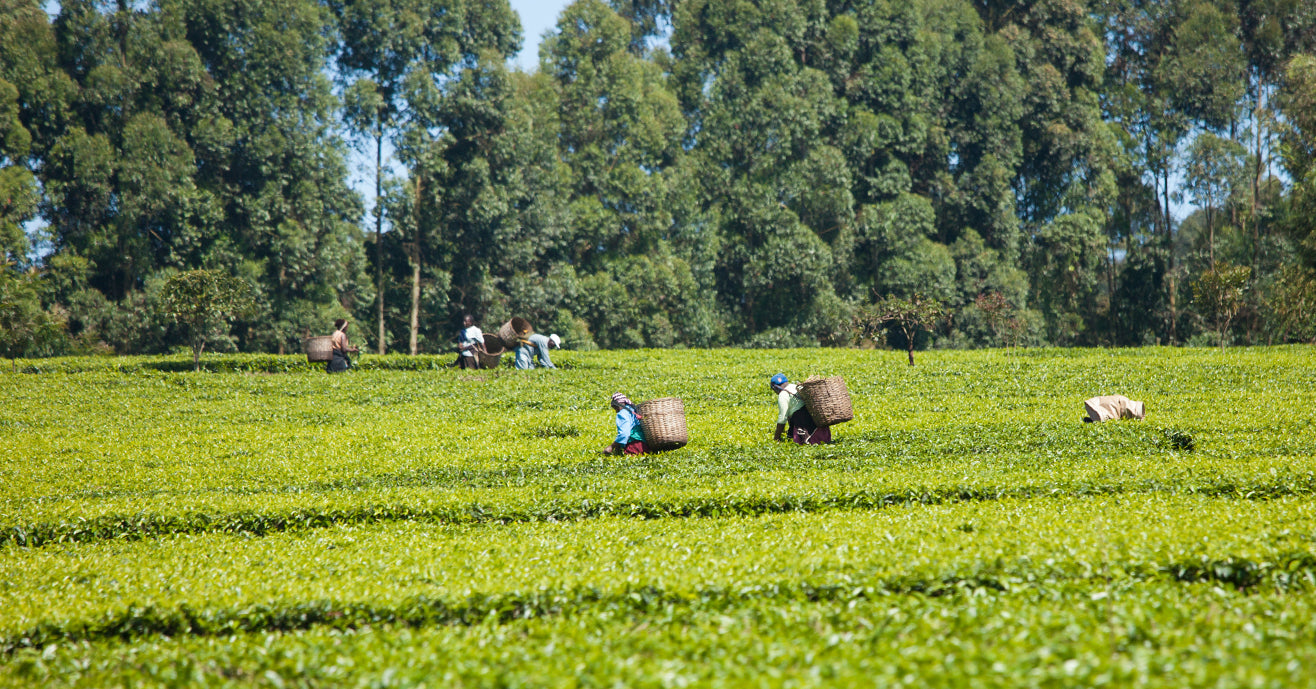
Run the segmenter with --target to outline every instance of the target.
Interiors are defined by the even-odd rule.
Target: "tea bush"
[[[846,350],[563,352],[561,370],[461,372],[403,357],[372,357],[378,365],[331,377],[292,357],[216,356],[200,374],[171,370],[175,358],[54,360],[0,377],[0,685],[498,686],[732,684],[1042,685],[1108,683],[1153,686],[1296,685],[1311,662],[1316,541],[1316,355],[1307,347],[1273,349],[977,352],[927,352],[913,370],[895,352]],[[833,445],[806,447],[771,443],[776,408],[765,379],[777,371],[844,375],[854,398],[856,421],[835,427]],[[613,436],[607,396],[620,389],[635,398],[683,397],[692,441],[681,451],[643,457],[606,457],[597,453]],[[1147,422],[1080,424],[1083,398],[1115,391],[1148,403]]]

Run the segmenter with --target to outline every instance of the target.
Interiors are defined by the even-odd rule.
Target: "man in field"
[[[451,365],[466,369],[479,369],[479,361],[476,355],[476,351],[482,351],[484,346],[483,334],[480,329],[476,326],[472,315],[466,314],[463,318],[463,327],[457,334],[459,354],[455,363]]]
[[[552,363],[549,353],[549,347],[561,348],[561,338],[556,334],[546,336],[536,333],[530,335],[526,338],[519,340],[514,364],[517,369],[531,369],[536,367],[536,363],[546,368],[554,369],[557,367]]]

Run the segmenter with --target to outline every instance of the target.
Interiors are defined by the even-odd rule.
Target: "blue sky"
[[[523,34],[522,51],[510,62],[526,71],[535,71],[538,67],[538,47],[544,33],[554,27],[561,12],[571,0],[510,0],[511,7],[520,15]],[[367,151],[354,146],[348,159],[351,167],[348,183],[362,195],[368,210],[374,206],[373,150]],[[406,170],[391,158],[391,146],[386,146],[385,156],[390,159],[385,164],[396,174],[405,175]],[[373,227],[373,216],[369,215],[362,220],[366,226]]]
[[[511,7],[520,15],[524,37],[522,50],[514,62],[527,72],[536,69],[538,65],[538,46],[544,33],[554,27],[558,17],[564,8],[569,4],[569,0],[510,0]]]

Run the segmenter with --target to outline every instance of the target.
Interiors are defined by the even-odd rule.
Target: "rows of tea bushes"
[[[264,376],[151,372],[4,376],[6,404],[0,412],[0,507],[0,542],[23,544],[215,531],[266,533],[305,526],[414,519],[437,521],[565,519],[630,512],[647,515],[749,513],[1032,494],[1170,491],[1252,495],[1299,494],[1311,489],[1316,437],[1305,396],[1316,386],[1307,350],[1288,348],[1268,351],[1162,350],[1160,360],[1145,353],[1036,356],[930,352],[924,365],[911,369],[886,353],[853,351],[572,353],[581,365],[573,370],[471,374],[453,371],[363,372],[333,377],[317,373]],[[851,382],[858,418],[837,429],[838,444],[822,448],[783,448],[770,443],[774,410],[763,378],[772,370],[841,372]],[[680,393],[685,399],[693,442],[681,452],[642,459],[600,457],[597,451],[612,435],[606,397],[618,388],[641,398]],[[1090,426],[1077,423],[1084,395],[1120,389],[1147,400],[1153,419],[1141,424]]]
[[[322,492],[309,499],[301,493],[272,496],[213,497],[179,503],[177,496],[157,496],[153,500],[163,511],[68,516],[69,501],[60,501],[46,512],[64,511],[59,520],[10,523],[0,527],[0,547],[157,538],[170,535],[214,533],[254,536],[334,526],[410,522],[456,525],[494,525],[517,522],[563,522],[615,516],[654,520],[768,514],[874,510],[901,505],[929,505],[1035,497],[1160,494],[1214,496],[1252,500],[1316,495],[1316,479],[1310,471],[1295,475],[1289,466],[1261,477],[1247,473],[1255,465],[1223,474],[1191,475],[1181,470],[1164,477],[1093,478],[1081,475],[1070,480],[991,484],[950,482],[942,485],[894,486],[875,473],[802,479],[783,475],[770,492],[764,484],[775,472],[708,481],[668,491],[637,487],[624,477],[610,481],[602,495],[585,489],[565,494],[544,486],[485,490],[447,491],[436,499],[428,489],[357,492]],[[214,512],[197,511],[200,502]]]
[[[1299,686],[1316,658],[1316,356],[1310,349],[927,352],[912,369],[894,352],[840,350],[562,353],[560,371],[461,372],[399,357],[333,377],[283,357],[214,357],[208,372],[175,372],[171,359],[61,359],[0,379],[0,686],[826,686],[864,684],[895,686]],[[852,393],[857,419],[835,429],[836,444],[811,448],[771,443],[775,406],[765,379],[776,372],[843,374]],[[604,457],[597,452],[613,435],[608,396],[619,389],[638,399],[675,395],[684,398],[692,442],[679,452],[644,457]],[[1148,403],[1147,422],[1080,424],[1084,397],[1118,391]]]
[[[1165,350],[1165,362],[1141,354],[1107,363],[1108,356],[983,359],[981,353],[930,354],[925,366],[901,368],[886,352],[595,353],[575,355],[590,367],[556,371],[469,373],[455,371],[363,372],[342,376],[309,373],[263,376],[147,372],[3,376],[5,404],[0,414],[0,450],[19,459],[23,470],[6,471],[2,498],[133,491],[274,488],[322,483],[357,484],[447,467],[476,468],[578,463],[593,459],[611,432],[607,400],[612,391],[625,390],[637,399],[675,394],[685,399],[693,438],[688,453],[748,450],[749,457],[768,449],[774,411],[765,378],[780,369],[799,377],[815,371],[845,374],[853,393],[858,419],[838,429],[837,438],[853,444],[837,455],[862,459],[880,456],[911,463],[974,456],[984,459],[1047,458],[1061,461],[1100,452],[1113,456],[1154,453],[1160,433],[1144,431],[1095,431],[1078,426],[1084,397],[1118,390],[1147,401],[1156,429],[1189,438],[1200,453],[1237,456],[1310,456],[1316,434],[1305,411],[1306,392],[1316,386],[1313,361],[1300,350],[1227,353]]]
[[[669,605],[731,607],[751,601],[870,598],[901,593],[935,594],[963,587],[1011,590],[1070,586],[1128,586],[1150,581],[1211,582],[1243,589],[1316,591],[1316,555],[1309,550],[1316,524],[1316,501],[1293,499],[1254,501],[1152,495],[1132,497],[1051,498],[895,508],[882,512],[654,521],[613,518],[570,524],[532,524],[485,528],[459,528],[408,524],[336,529],[255,539],[217,535],[12,551],[0,563],[0,577],[12,602],[0,611],[0,650],[62,642],[157,634],[221,635],[327,626],[352,629],[381,622],[421,626],[567,614],[604,606],[634,607],[636,612]]]
[[[190,354],[123,357],[104,356],[96,357],[60,357],[40,359],[22,359],[5,362],[9,373],[40,374],[107,372],[122,374],[161,372],[192,373],[194,365]],[[324,362],[310,363],[304,354],[275,355],[271,354],[210,354],[202,359],[202,371],[206,373],[325,373]],[[379,356],[366,354],[353,360],[359,371],[404,371],[437,370],[453,362],[455,355],[423,355],[411,356],[396,354]]]
[[[1070,586],[1002,592],[987,588],[965,588],[944,596],[885,595],[815,601],[767,599],[724,608],[671,606],[641,609],[622,600],[568,615],[445,626],[376,625],[355,631],[323,627],[285,634],[241,633],[220,637],[164,637],[54,645],[17,652],[0,665],[0,685],[18,687],[190,686],[323,687],[781,686],[1004,687],[1118,686],[1125,687],[1310,687],[1310,669],[1316,661],[1316,609],[1309,598],[1276,593],[1244,594],[1210,584],[1147,583],[1134,586]]]

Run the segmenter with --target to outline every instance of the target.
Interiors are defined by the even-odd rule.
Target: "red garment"
[[[822,444],[831,442],[830,426],[817,426],[807,409],[802,408],[790,417],[789,431],[791,439],[798,444]]]
[[[832,442],[830,427],[825,426],[818,427],[811,433],[802,428],[797,427],[792,429],[792,439],[798,444],[824,444]]]
[[[642,441],[633,441],[624,446],[624,454],[638,455],[647,454],[647,449]]]

